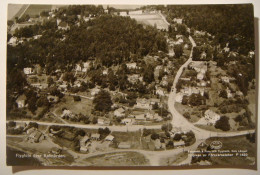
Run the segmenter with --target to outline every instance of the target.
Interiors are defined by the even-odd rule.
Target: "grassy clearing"
[[[149,165],[149,162],[142,154],[134,152],[121,152],[119,153],[113,153],[96,156],[89,158],[85,159],[86,166],[142,166]]]
[[[253,163],[253,161],[252,161],[256,156],[256,144],[254,143],[248,142],[250,141],[246,139],[246,136],[236,136],[238,137],[219,138],[211,138],[206,140],[206,143],[209,144],[213,141],[221,141],[223,145],[221,149],[222,150],[247,150],[248,152],[248,157],[235,156],[231,157],[211,157],[211,161],[214,166],[214,164],[223,165],[248,165]]]
[[[40,12],[44,11],[48,11],[52,9],[52,5],[30,5],[23,15],[24,16],[28,14],[30,17],[35,17],[35,16],[40,14]]]
[[[54,105],[54,107],[50,110],[53,111],[58,115],[60,115],[62,114],[62,110],[63,108],[67,108],[69,110],[73,113],[77,114],[82,113],[84,115],[90,115],[91,113],[92,105],[92,101],[88,99],[82,98],[81,97],[81,101],[75,102],[74,103],[74,98],[71,96],[65,95],[58,104]]]

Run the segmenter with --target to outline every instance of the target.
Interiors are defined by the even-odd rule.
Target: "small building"
[[[24,94],[20,96],[16,99],[17,107],[20,108],[24,108],[25,106],[26,99],[27,99],[25,95]]]
[[[220,119],[220,115],[209,109],[206,111],[205,112],[204,117],[207,123],[207,125],[215,125],[216,121],[218,121]]]
[[[98,88],[93,88],[91,91],[91,95],[94,96],[100,92],[100,89]]]
[[[124,112],[126,111],[122,108],[120,108],[114,111],[114,116],[118,117],[122,117],[126,114]]]
[[[151,107],[149,100],[142,98],[143,99],[138,98],[136,102],[138,103],[135,105],[135,108],[138,108],[151,110],[152,109],[152,105]]]
[[[28,75],[33,74],[33,68],[29,67],[27,67],[23,69],[24,74]]]
[[[118,146],[118,148],[123,149],[130,149],[131,148],[131,144],[127,142],[120,142]]]
[[[55,147],[51,149],[50,153],[54,154],[58,154],[57,155],[61,153],[62,151],[62,149]]]
[[[197,74],[197,79],[199,80],[203,80],[204,76],[204,74],[200,72]]]
[[[103,140],[107,141],[111,141],[111,143],[114,139],[114,136],[113,135],[109,135]]]
[[[58,24],[58,29],[61,30],[69,30],[70,28],[71,27],[67,24],[69,23],[67,23],[63,21]]]
[[[126,65],[128,69],[137,69],[137,63],[135,62],[133,63],[127,63]]]
[[[100,134],[96,133],[95,133],[91,135],[91,139],[94,140],[100,140]]]
[[[8,42],[9,45],[16,46],[18,41],[17,37],[11,37]]]
[[[99,118],[98,117],[97,123],[100,125],[104,125],[106,123],[104,121],[106,120]]]
[[[156,89],[156,95],[162,96],[166,96],[166,93],[164,89],[159,87],[159,88]]]
[[[130,125],[134,123],[135,121],[135,119],[131,118],[126,118],[122,120],[121,119],[121,124]]]
[[[80,64],[76,64],[75,69],[75,71],[81,72],[82,70],[82,68]]]
[[[185,146],[185,142],[182,140],[178,141],[175,141],[174,144],[175,147]]]
[[[180,18],[174,18],[173,21],[174,22],[178,24],[182,24],[182,19]]]
[[[32,127],[33,128],[29,128],[26,132],[28,134],[30,134],[36,130],[36,128]]]

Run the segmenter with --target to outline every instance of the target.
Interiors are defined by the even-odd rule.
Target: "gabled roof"
[[[26,100],[27,99],[25,95],[23,94],[24,95],[20,95],[17,99],[16,101]]]

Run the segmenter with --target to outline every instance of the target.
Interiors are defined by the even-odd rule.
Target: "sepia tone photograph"
[[[8,166],[54,166],[97,167],[130,167],[134,169],[139,167],[190,168],[221,168],[226,167],[256,169],[257,156],[256,131],[257,126],[255,56],[254,13],[253,4],[207,5],[93,5],[9,4],[7,22],[7,44],[6,119],[6,162]]]

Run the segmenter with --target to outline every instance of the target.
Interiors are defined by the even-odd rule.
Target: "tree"
[[[229,118],[225,116],[221,116],[219,120],[215,123],[215,128],[220,129],[224,131],[226,131],[230,130]]]
[[[174,50],[175,55],[177,58],[181,58],[179,57],[182,56],[183,52],[183,46],[181,45],[175,45]]]
[[[81,100],[80,96],[75,96],[73,97],[75,102],[77,101],[81,101]]]
[[[147,83],[149,84],[154,81],[154,70],[152,66],[147,66],[144,71],[143,80]]]
[[[173,130],[171,129],[173,128],[171,123],[165,123],[167,124],[163,124],[161,127],[162,130],[166,132]]]
[[[52,77],[48,77],[47,80],[48,87],[49,87],[54,84],[54,81]]]
[[[109,92],[102,90],[94,97],[94,98],[93,102],[95,106],[93,107],[98,111],[107,112],[111,110],[111,107],[113,103],[112,102],[111,97],[109,93]]]
[[[155,133],[154,132],[151,136],[151,139],[154,140],[159,139],[159,134]]]
[[[181,138],[181,134],[176,133],[174,136],[173,140],[177,141],[181,140],[182,136]]]

